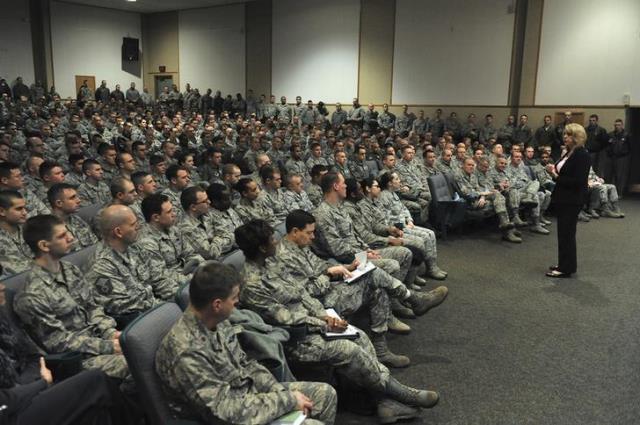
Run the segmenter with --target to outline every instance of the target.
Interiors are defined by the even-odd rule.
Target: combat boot
[[[387,367],[398,368],[407,368],[410,364],[410,359],[406,356],[395,354],[389,350],[387,343],[385,334],[381,333],[372,333],[371,340],[375,350],[376,355],[379,361]]]
[[[427,265],[427,269],[425,274],[426,276],[436,280],[444,280],[447,278],[448,274],[437,266],[436,262],[432,260],[433,261],[428,261]]]
[[[420,390],[404,385],[392,377],[390,377],[386,387],[385,394],[389,397],[395,400],[408,405],[429,408],[433,407],[438,403],[439,397],[438,393],[434,391]]]
[[[445,286],[441,286],[427,293],[421,293],[411,292],[410,296],[407,300],[416,316],[424,315],[427,311],[441,304],[446,298],[448,294],[448,290]]]
[[[620,210],[618,202],[617,201],[615,202],[611,202],[612,208],[612,210],[620,216],[620,218],[624,218],[625,216],[625,214]]]
[[[590,217],[586,215],[584,211],[581,210],[578,214],[578,221],[586,222],[590,222]],[[602,214],[601,215],[602,217]]]
[[[508,242],[515,243],[522,243],[522,239],[514,234],[514,229],[510,229],[508,230],[504,230],[503,233],[502,239]]]
[[[392,333],[405,335],[411,332],[410,326],[401,321],[396,317],[392,313],[389,318],[387,323],[388,331]]]
[[[427,285],[427,281],[423,278],[418,276],[416,276],[413,283],[418,286],[421,287],[423,287]]]
[[[551,232],[544,227],[540,224],[540,220],[538,215],[537,217],[533,217],[533,223],[530,227],[529,230],[533,233],[541,234],[543,235],[547,235]]]
[[[540,222],[545,225],[550,225],[553,223],[543,215],[540,215]]]
[[[377,409],[377,413],[378,419],[381,424],[392,424],[402,420],[416,418],[421,412],[420,408],[408,406],[389,398],[383,398],[378,402]]]
[[[394,315],[400,318],[407,319],[415,319],[416,317],[412,309],[402,304],[399,300],[395,298],[391,298],[391,308]]]
[[[534,195],[527,193],[526,195],[521,198],[521,200],[520,204],[524,207],[536,207],[538,204],[538,199]]]
[[[600,216],[596,211],[595,209],[589,209],[587,212],[587,214],[591,217],[589,218],[595,219],[599,219],[600,217]]]
[[[516,227],[526,227],[527,225],[527,223],[522,220],[517,212],[516,212],[513,217],[512,222]]]
[[[601,217],[610,218],[622,218],[610,208],[608,204],[605,204],[601,210],[600,215]]]
[[[499,229],[503,230],[512,229],[515,225],[509,221],[508,213],[504,212],[499,214],[498,213],[499,223]]]

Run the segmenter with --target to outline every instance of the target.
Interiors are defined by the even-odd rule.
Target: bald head
[[[129,207],[122,205],[111,205],[106,207],[101,211],[99,219],[101,233],[106,242],[117,240],[126,245],[134,243],[137,238],[138,226],[138,221],[136,215]]]

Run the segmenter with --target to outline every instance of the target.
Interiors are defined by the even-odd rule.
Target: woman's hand
[[[53,378],[51,370],[49,370],[46,366],[45,362],[44,357],[40,357],[40,375],[43,380],[49,385],[52,385],[53,381]]]

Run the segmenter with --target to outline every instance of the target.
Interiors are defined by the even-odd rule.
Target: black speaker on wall
[[[124,37],[122,47],[122,61],[139,61],[139,40],[135,38],[130,38]]]

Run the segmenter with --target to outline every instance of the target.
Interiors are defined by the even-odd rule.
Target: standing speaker
[[[128,38],[123,38],[122,51],[122,61],[139,61],[139,40],[135,38]]]

